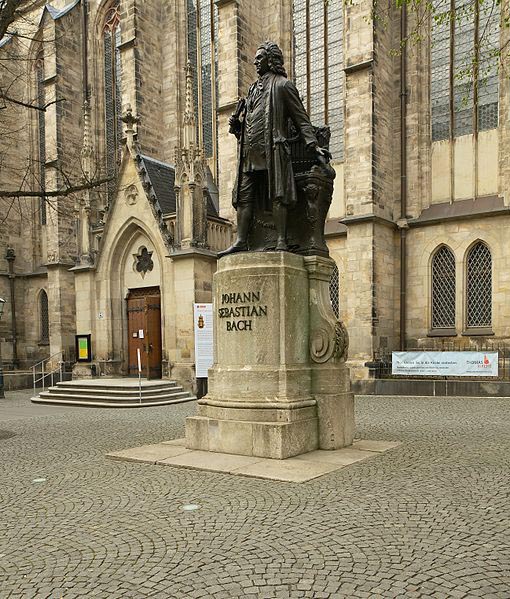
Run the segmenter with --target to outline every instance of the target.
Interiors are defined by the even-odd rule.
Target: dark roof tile
[[[138,155],[139,166],[144,170],[154,192],[156,198],[161,208],[163,214],[175,213],[176,209],[176,201],[174,188],[175,178],[175,171],[173,166],[144,155]]]
[[[137,159],[140,167],[145,173],[154,193],[155,197],[161,208],[162,214],[171,214],[176,212],[176,200],[174,187],[175,183],[175,168],[171,165],[145,155],[138,155]],[[208,172],[207,180],[208,188],[206,193],[207,197],[207,212],[208,216],[219,217],[217,206],[218,190],[212,178],[212,174]]]

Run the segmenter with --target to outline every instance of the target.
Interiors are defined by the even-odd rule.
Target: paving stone
[[[292,459],[304,461],[338,465],[340,467],[349,465],[365,459],[374,457],[374,452],[364,451],[351,448],[344,448],[346,449],[324,451],[326,450],[319,450],[311,452],[298,456]]]
[[[157,444],[149,445],[113,452],[109,452],[106,456],[112,459],[120,459],[128,461],[151,463],[152,464],[162,460],[190,452],[184,447],[171,445],[163,443],[159,443]]]
[[[331,464],[293,459],[279,460],[265,459],[249,465],[241,467],[235,469],[235,474],[278,481],[297,482],[305,482],[321,476],[327,473],[338,469],[336,464]]]
[[[393,449],[401,445],[401,442],[397,441],[388,441],[366,440],[355,440],[353,443],[353,448],[355,449],[374,452],[384,452],[388,450]]]
[[[186,441],[185,437],[181,437],[176,439],[163,441],[162,443],[166,445],[171,445],[180,446],[185,448],[186,446]]]
[[[106,459],[105,454],[143,446],[182,447],[185,417],[194,413],[195,403],[123,412],[109,410],[31,406],[28,394],[15,392],[0,402],[0,429],[16,433],[0,440],[0,597],[17,599],[92,597],[118,599],[153,597],[215,599],[244,597],[341,598],[506,598],[510,596],[508,525],[510,506],[506,478],[510,465],[510,414],[509,399],[357,397],[356,402],[357,437],[388,443],[390,452],[356,444],[350,451],[370,451],[373,456],[300,485],[220,473]],[[199,504],[199,510],[184,512],[182,505]],[[36,478],[46,478],[45,483],[31,483]]]
[[[248,456],[241,456],[229,454],[207,452],[203,451],[188,451],[188,452],[165,459],[158,460],[158,464],[179,467],[183,467],[192,469],[225,472],[229,473],[242,467],[245,467],[255,463],[260,462],[261,458],[256,458]]]

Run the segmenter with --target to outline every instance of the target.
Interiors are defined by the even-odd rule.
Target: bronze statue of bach
[[[331,156],[328,150],[319,146],[316,134],[294,84],[288,79],[284,66],[283,54],[277,44],[267,41],[259,46],[253,62],[259,78],[250,87],[246,98],[239,101],[236,113],[229,118],[230,132],[237,137],[239,144],[237,176],[233,192],[233,205],[237,212],[237,239],[231,247],[219,253],[219,257],[229,254],[249,250],[248,240],[253,223],[254,211],[257,203],[266,202],[272,211],[274,225],[276,230],[276,251],[288,251],[287,228],[288,211],[296,205],[297,193],[292,164],[289,142],[289,123],[291,122],[309,150],[315,153],[318,163],[326,164]]]

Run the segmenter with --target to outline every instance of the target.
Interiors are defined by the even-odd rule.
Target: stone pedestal
[[[345,362],[346,338],[345,329],[336,321],[330,306],[328,284],[333,262],[329,259],[315,256],[304,257],[285,252],[235,254],[222,258],[214,278],[215,341],[215,362],[209,373],[209,393],[199,401],[198,415],[186,420],[186,440],[188,448],[281,459],[321,448],[335,449],[352,443],[353,427],[352,396]]]

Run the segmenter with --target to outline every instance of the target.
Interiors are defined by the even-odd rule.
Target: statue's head
[[[267,40],[258,47],[254,62],[256,69],[259,75],[262,75],[266,72],[271,71],[282,76],[287,77],[286,71],[284,67],[284,59],[282,51],[276,43]]]

